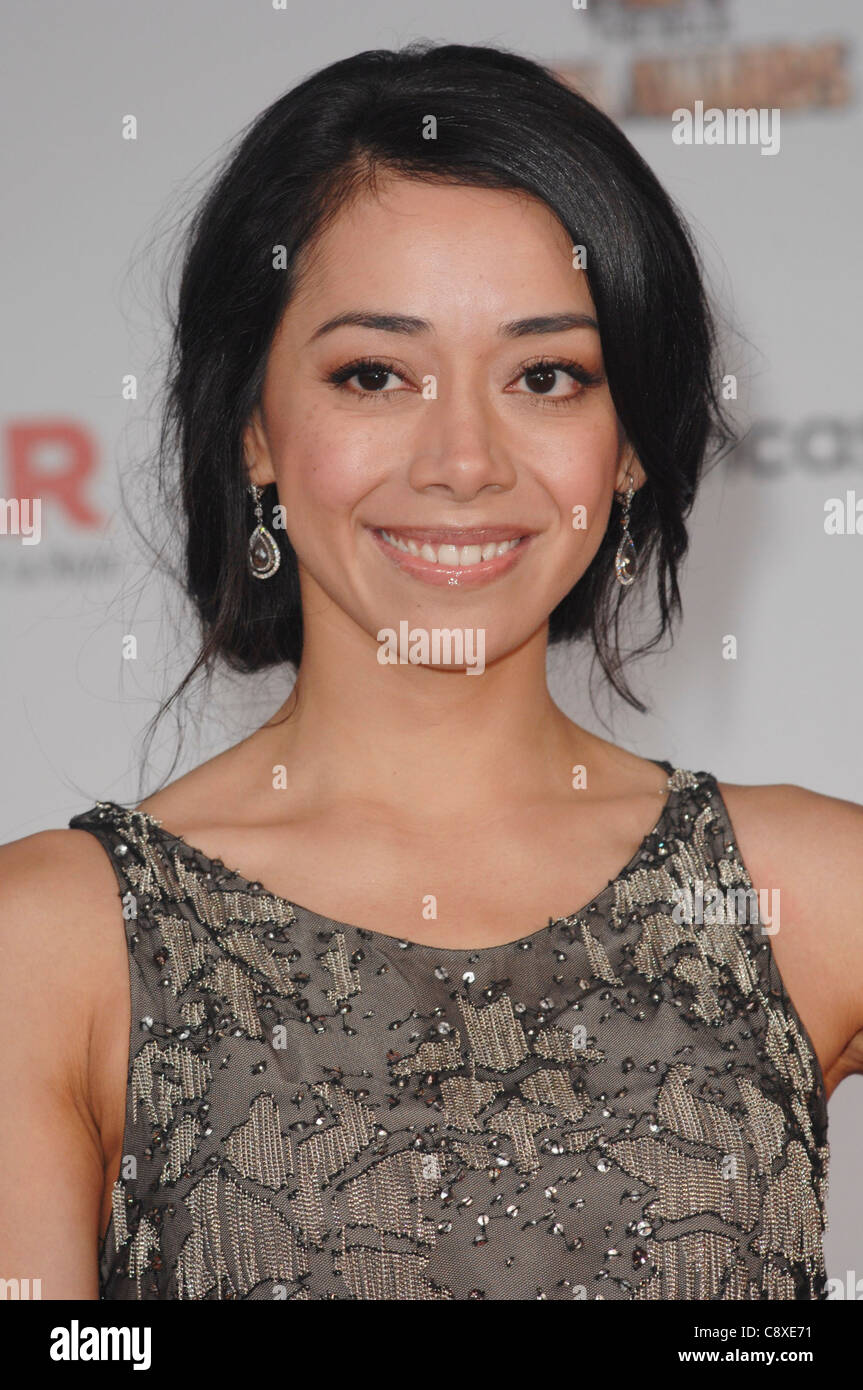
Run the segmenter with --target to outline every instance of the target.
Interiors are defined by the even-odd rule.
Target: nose
[[[494,418],[491,405],[484,399],[477,383],[465,382],[456,388],[451,383],[433,399],[428,401],[420,422],[409,471],[409,482],[416,491],[436,493],[458,501],[469,501],[484,490],[506,492],[515,485],[517,473],[511,454],[502,436],[503,424]]]

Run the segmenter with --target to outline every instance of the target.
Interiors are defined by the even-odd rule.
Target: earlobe
[[[630,454],[625,463],[622,463],[616,479],[615,492],[619,495],[624,495],[627,491],[631,480],[633,491],[637,492],[646,481],[646,476],[637,458]]]
[[[260,413],[260,407],[255,405],[243,432],[243,454],[248,483],[253,483],[261,488],[275,481],[267,440]]]

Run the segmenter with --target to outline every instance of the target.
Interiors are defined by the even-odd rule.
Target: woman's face
[[[287,531],[299,559],[306,641],[318,622],[355,625],[375,641],[384,628],[483,630],[486,665],[543,631],[550,612],[586,571],[608,524],[613,489],[623,487],[628,464],[637,487],[644,477],[627,451],[607,385],[592,299],[566,232],[544,204],[517,193],[391,178],[344,210],[310,248],[295,296],[283,316],[268,361],[261,403],[246,432],[246,451],[253,482],[276,482]]]

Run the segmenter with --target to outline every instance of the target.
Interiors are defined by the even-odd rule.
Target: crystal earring
[[[248,545],[248,558],[249,570],[253,577],[260,579],[267,579],[273,576],[279,568],[281,556],[275,539],[263,523],[263,513],[260,499],[261,489],[250,483],[249,488],[253,501],[256,521],[256,525],[251,534]]]
[[[633,582],[637,575],[636,560],[636,550],[629,529],[630,511],[634,490],[631,474],[627,473],[627,477],[629,484],[623,504],[622,525],[622,534],[615,558],[615,569],[618,582],[623,586],[628,586]]]

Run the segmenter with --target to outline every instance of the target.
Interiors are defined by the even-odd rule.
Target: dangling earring
[[[623,505],[622,524],[622,534],[615,558],[615,569],[618,582],[623,586],[627,586],[634,582],[637,573],[636,562],[636,550],[629,529],[630,511],[634,490],[631,474],[627,473],[629,484]]]
[[[253,577],[260,579],[267,579],[273,576],[279,568],[281,556],[275,539],[263,523],[263,514],[260,498],[262,490],[254,484],[249,484],[249,490],[252,496],[257,524],[251,534],[248,545],[248,558],[249,570]]]

